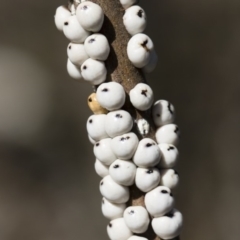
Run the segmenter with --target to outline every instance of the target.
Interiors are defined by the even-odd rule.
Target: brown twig
[[[127,94],[137,84],[141,82],[146,82],[145,78],[143,74],[139,69],[135,68],[129,60],[127,54],[127,44],[130,38],[130,36],[126,30],[123,21],[124,10],[121,5],[119,0],[91,0],[91,1],[100,5],[104,11],[105,17],[104,23],[101,32],[107,37],[111,47],[110,55],[105,63],[107,68],[108,73],[107,80],[110,81],[114,81],[122,84]],[[150,129],[149,133],[145,136],[150,138],[155,139],[155,127],[152,120],[151,114],[151,110],[144,112],[137,111],[131,104],[128,97],[124,109],[131,113],[135,120],[142,118],[146,119],[150,124]],[[127,205],[136,206],[144,206],[144,198],[145,194],[139,190],[136,186],[130,187],[131,196],[130,200]],[[145,237],[149,240],[161,240],[153,231],[150,224],[149,228],[146,233],[140,235]],[[135,126],[135,131],[141,139],[142,137],[137,131]],[[180,238],[176,238],[173,240],[180,240]]]

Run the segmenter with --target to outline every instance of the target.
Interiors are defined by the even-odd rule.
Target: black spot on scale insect
[[[168,102],[168,108],[169,112],[173,115],[174,113],[172,109],[172,106],[170,102]]]
[[[148,144],[147,142],[146,147],[150,147],[154,144],[149,143]]]
[[[143,11],[144,10],[140,9],[137,14],[141,19],[143,16]]]
[[[120,114],[116,114],[116,118],[122,118],[122,115]]]
[[[166,194],[170,193],[166,190],[161,190],[161,193]]]
[[[128,213],[131,215],[132,215],[136,212],[133,210],[132,210]]]
[[[179,128],[177,126],[174,131],[176,133],[180,132],[179,131]]]
[[[171,146],[166,150],[171,151],[169,150],[173,150],[176,149],[172,146]]]
[[[145,90],[142,90],[141,93],[143,95],[146,97],[147,97],[147,92],[149,91]]]
[[[95,40],[96,39],[92,38],[87,42],[89,43],[93,43]]]

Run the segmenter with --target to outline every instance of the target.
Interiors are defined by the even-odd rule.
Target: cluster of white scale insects
[[[103,197],[102,202],[102,214],[111,221],[107,227],[108,236],[112,240],[146,240],[146,238],[138,236],[146,232],[150,223],[154,231],[161,239],[173,239],[179,235],[182,227],[182,214],[174,208],[174,198],[172,194],[177,186],[179,181],[178,173],[173,169],[178,159],[178,151],[176,147],[179,139],[179,128],[173,123],[175,116],[174,106],[166,100],[159,100],[154,103],[153,90],[146,83],[140,83],[130,90],[129,96],[132,104],[139,111],[151,110],[154,123],[157,127],[156,136],[156,142],[152,139],[145,137],[149,130],[149,124],[145,119],[141,119],[136,122],[128,112],[122,109],[125,103],[126,93],[122,85],[116,82],[105,82],[107,73],[104,61],[108,58],[110,47],[106,36],[97,32],[101,30],[104,20],[104,12],[100,6],[90,1],[78,1],[78,5],[72,4],[70,8],[63,6],[57,8],[55,18],[56,27],[71,41],[67,49],[68,60],[67,69],[70,76],[76,79],[83,79],[96,87],[96,92],[91,94],[88,99],[89,108],[95,113],[87,119],[87,128],[89,139],[94,146],[94,154],[96,158],[95,167],[96,172],[102,179],[100,183],[100,191]],[[146,15],[144,10],[136,4],[136,0],[120,0],[124,10],[123,21],[127,31],[131,36],[126,50],[129,59],[135,67],[140,68],[145,72],[153,71],[157,62],[157,57],[152,40],[146,35],[142,33],[146,26]],[[127,206],[130,196],[129,187],[135,184],[140,191],[146,194],[144,200],[145,207],[141,206]],[[134,124],[137,124],[141,139],[132,131]]]

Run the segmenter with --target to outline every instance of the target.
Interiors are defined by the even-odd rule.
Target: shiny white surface
[[[90,1],[85,1],[78,5],[76,13],[78,21],[82,26],[82,27],[88,31],[95,32],[99,32],[100,28],[101,29],[104,19],[104,14],[102,8],[98,5]]]
[[[100,84],[106,80],[107,70],[104,62],[96,60],[89,58],[82,64],[81,68],[81,72],[84,79],[86,81],[93,85],[97,85]]]
[[[109,201],[113,203],[121,204],[122,203],[126,203],[129,199],[129,188],[118,184],[108,175],[109,176],[104,177],[100,183],[100,191],[103,197],[104,197]]]
[[[125,91],[122,85],[116,82],[107,82],[109,83],[104,83],[99,86],[97,90],[96,95],[97,99],[101,106],[105,108],[110,111],[117,110],[121,108],[124,105],[126,96]]]
[[[112,163],[109,169],[109,173],[113,180],[119,184],[126,186],[130,186],[134,184],[135,177],[136,173],[136,168],[135,164],[130,161],[119,160],[119,159]]]
[[[56,10],[55,17],[54,15],[55,23],[55,24],[57,28],[59,31],[63,31],[64,22],[66,22],[71,15],[71,13],[67,8],[66,6],[59,6]]]
[[[147,211],[144,207],[140,206],[130,206],[132,207],[128,207],[124,212],[124,215],[123,215],[125,222],[127,226],[132,232],[137,233],[144,233],[148,229],[149,221],[150,223],[149,215]]]
[[[120,2],[125,9],[129,8],[131,6],[137,2],[137,0],[120,0]]]
[[[110,51],[110,47],[107,38],[102,34],[92,34],[85,40],[84,45],[86,52],[90,58],[94,59],[99,60],[105,61],[108,57]]]
[[[90,34],[91,33],[83,29],[81,25],[79,23],[77,19],[76,15],[72,15],[64,22],[63,31],[65,36],[71,41],[77,43],[83,43],[85,40]]]
[[[143,32],[145,30],[147,23],[146,15],[145,11],[139,6],[135,5],[130,7],[125,11],[125,13],[123,17],[123,22],[125,26],[126,29],[130,35],[135,35],[135,34]]]
[[[111,138],[106,138],[101,140],[94,145],[94,149],[93,149],[95,157],[104,164],[107,165],[109,165],[113,163],[117,158],[113,152],[111,148]]]
[[[153,106],[152,113],[153,119],[156,126],[159,127],[173,122],[175,118],[175,109],[173,105],[168,101],[164,100],[159,100],[155,102]]]
[[[154,218],[152,221],[152,226],[155,233],[162,239],[172,239],[180,235],[183,223],[183,219],[182,215],[178,210],[174,209],[171,213],[172,215],[166,214],[168,215],[157,218]]]
[[[137,149],[133,157],[133,160],[136,165],[140,167],[146,167],[146,168],[155,166],[159,163],[161,156],[160,150],[156,142],[149,138],[145,138],[140,141]]]
[[[138,68],[142,68],[148,64],[150,60],[150,53],[154,48],[153,42],[152,41],[147,35],[141,33],[134,35],[129,41],[127,47],[127,52],[129,60],[131,61],[134,66]]]
[[[67,53],[68,57],[72,63],[79,66],[80,67],[84,61],[86,61],[89,57],[86,52],[83,44],[69,43],[69,44],[67,48]]]
[[[81,74],[80,67],[74,64],[68,59],[67,62],[67,71],[70,77],[71,77],[77,80],[81,80],[82,79],[83,81],[83,78]]]
[[[147,192],[157,187],[160,182],[160,173],[158,169],[156,168],[138,168],[136,174],[135,181],[136,185],[141,191],[146,192]]]
[[[145,199],[145,204],[147,209],[151,216],[155,217],[159,217],[164,215],[170,211],[171,211],[174,205],[174,199],[171,195],[171,190],[168,188],[163,186],[159,186],[146,194]]]
[[[134,107],[142,111],[148,110],[152,105],[154,100],[154,95],[152,89],[147,84],[143,83],[139,83],[132,89],[131,90],[129,94],[131,103]]]
[[[92,115],[88,118],[86,126],[87,128],[88,135],[95,141],[100,141],[101,139],[108,138],[108,136],[105,130],[104,125],[105,127],[106,115],[104,114],[101,114],[97,115]]]
[[[177,125],[173,124],[168,124],[158,128],[158,130],[156,132],[156,137],[158,144],[165,143],[176,145],[178,144],[179,140],[180,131]]]
[[[95,169],[95,170],[98,175],[103,178],[108,175],[109,175],[109,168],[108,166],[104,164],[100,161],[97,159],[96,160],[94,165]]]
[[[175,189],[178,186],[179,182],[179,176],[177,172],[173,169],[168,169],[164,170],[161,170],[161,178],[160,185],[165,186],[171,189]]]
[[[111,144],[112,149],[114,153],[119,159],[126,160],[130,160],[133,156],[138,146],[139,141],[137,136],[136,135],[136,134],[131,132],[131,133],[124,134],[120,136],[118,136],[112,139]]]
[[[125,240],[129,238],[129,237],[133,235],[133,234],[127,226],[123,218],[120,218],[113,220],[109,223],[107,227],[107,231],[108,235],[111,240]]]
[[[117,204],[109,202],[106,198],[103,198],[102,200],[102,204],[101,206],[102,212],[104,216],[105,217],[111,220],[124,217],[123,216],[123,214],[126,208],[126,204]]]
[[[178,160],[179,154],[178,150],[174,145],[166,143],[162,143],[158,145],[160,149],[162,157],[161,162],[160,160],[159,167],[162,168],[170,168],[175,166]]]
[[[117,136],[123,135],[131,130],[133,125],[133,121],[131,115],[126,111],[122,110],[119,110],[108,113],[107,115],[105,123],[105,130],[108,135],[113,138]]]

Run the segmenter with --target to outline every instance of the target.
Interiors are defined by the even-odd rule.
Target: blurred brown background
[[[0,10],[0,227],[0,240],[83,240],[107,239],[106,228],[107,220],[102,217],[100,207],[101,198],[98,188],[99,180],[93,169],[94,159],[91,145],[88,141],[85,127],[85,123],[90,113],[86,103],[87,96],[91,93],[91,87],[86,83],[78,83],[68,77],[66,70],[66,49],[68,42],[62,34],[56,30],[53,19],[56,7],[66,2],[57,0],[45,1],[20,0],[22,1],[1,1]],[[147,77],[154,91],[156,99],[166,99],[171,101],[177,110],[177,120],[182,132],[180,148],[181,156],[178,168],[181,179],[181,185],[177,195],[177,208],[183,212],[185,217],[185,226],[182,236],[182,240],[238,240],[240,235],[240,193],[239,189],[240,171],[240,145],[240,113],[239,109],[240,97],[240,0],[200,0],[196,1],[142,0],[140,5],[144,7],[148,15],[149,24],[146,31],[154,41],[160,60],[157,71]]]

